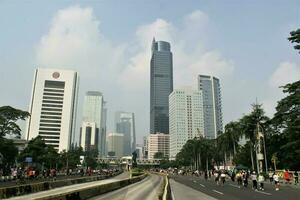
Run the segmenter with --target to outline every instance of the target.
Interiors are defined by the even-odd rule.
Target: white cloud
[[[37,47],[37,62],[40,67],[52,67],[71,68],[77,70],[85,77],[93,77],[97,76],[105,79],[107,76],[102,75],[104,71],[111,72],[117,71],[119,66],[115,61],[122,60],[124,45],[114,46],[100,33],[100,21],[94,17],[92,8],[83,8],[79,6],[72,6],[57,12],[52,21],[50,27],[49,32],[41,38],[40,42]]]
[[[281,86],[300,80],[300,67],[298,67],[295,63],[288,61],[283,62],[279,63],[279,65],[270,76],[268,80],[268,84],[264,86],[262,86],[266,92],[265,92],[263,101],[262,102],[267,115],[272,117],[276,110],[275,109],[277,105],[277,102],[285,96],[286,95],[282,92],[282,88],[278,88]]]
[[[285,85],[288,83],[294,82],[300,80],[300,67],[297,66],[296,63],[295,63],[287,61],[285,62],[280,63],[279,67],[273,72],[269,81],[270,86],[275,87],[277,87]]]

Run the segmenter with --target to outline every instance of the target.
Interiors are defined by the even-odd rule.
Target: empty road
[[[158,195],[163,179],[163,177],[158,175],[152,174],[151,174],[143,180],[141,181],[125,187],[105,194],[91,198],[91,200],[142,200],[154,200],[158,199]]]

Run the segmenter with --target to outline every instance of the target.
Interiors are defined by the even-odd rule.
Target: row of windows
[[[43,95],[56,96],[64,96],[64,94],[54,93],[50,93],[44,92]]]
[[[62,112],[62,109],[54,108],[48,108],[42,107],[42,111],[58,111]]]
[[[41,112],[42,115],[44,114],[47,115],[54,115],[61,116],[63,114],[59,113],[47,112]],[[42,116],[42,117],[43,117],[44,116]]]
[[[39,130],[50,131],[60,131],[60,128],[46,128],[40,127]]]
[[[47,136],[40,134],[43,139],[58,139],[61,137],[57,136]]]
[[[48,124],[40,123],[40,126],[51,127],[61,127],[61,124]]]
[[[52,104],[42,104],[42,107],[45,107],[43,106],[48,107],[54,107],[61,108],[64,106],[62,105],[56,104],[58,105]]]
[[[61,123],[61,120],[40,120],[40,122],[45,122],[48,123],[46,122],[53,123]]]
[[[64,93],[64,90],[51,89],[45,88],[44,91],[49,92],[55,92]]]
[[[60,134],[60,132],[49,132],[43,131],[39,131],[39,134],[44,135],[52,135],[59,136]]]
[[[63,97],[57,97],[47,96],[43,96],[43,100],[47,99],[56,100],[63,100]]]
[[[65,82],[59,81],[54,81],[46,80],[44,86],[46,88],[51,88],[64,89],[65,86]]]
[[[63,101],[59,101],[47,100],[43,100],[42,103],[52,103],[59,104],[63,104]]]
[[[41,115],[41,118],[44,119],[61,119],[61,116],[49,116]],[[42,112],[42,114],[43,114],[43,113]]]

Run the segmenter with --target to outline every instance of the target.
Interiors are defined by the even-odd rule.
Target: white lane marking
[[[195,179],[193,182],[196,183]]]
[[[205,185],[201,184],[200,185],[200,186],[205,187]]]
[[[216,190],[211,190],[219,194],[223,195],[223,193]]]
[[[267,195],[271,195],[273,194],[261,191],[254,191],[260,193]]]
[[[237,188],[239,188],[241,187],[236,185],[230,184],[228,185],[230,185]]]

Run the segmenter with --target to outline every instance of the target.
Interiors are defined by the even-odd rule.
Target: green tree
[[[8,139],[4,138],[0,138],[0,153],[2,156],[1,155],[0,168],[2,168],[4,170],[4,174],[7,175],[8,175],[10,168],[16,164],[15,160],[17,155],[18,155],[18,150],[16,146],[14,145],[13,140]]]
[[[82,147],[73,147],[75,148],[71,148],[69,151],[65,151],[65,150],[60,153],[60,162],[62,163],[62,167],[66,169],[73,169],[77,167],[80,163],[80,156],[84,156],[85,155],[83,151]]]
[[[251,113],[242,117],[239,122],[240,122],[240,128],[242,135],[243,135],[251,142],[249,143],[250,151],[251,165],[253,170],[255,169],[254,160],[254,146],[256,142],[257,127],[258,123],[264,130],[267,130],[269,125],[269,118],[266,116],[261,104],[252,104],[252,109]]]
[[[272,122],[276,129],[279,134],[284,134],[280,137],[285,140],[285,142],[278,151],[278,156],[281,163],[285,163],[284,167],[289,168],[296,169],[300,169],[300,81],[288,84],[283,87],[283,92],[287,94],[287,96],[279,101],[276,107],[276,112],[272,121]]]
[[[47,145],[43,139],[39,136],[36,137],[29,141],[27,147],[22,151],[18,157],[19,162],[24,163],[26,157],[31,157],[33,162],[34,163],[39,166],[40,166],[44,165],[45,167],[50,168],[56,167],[56,163],[58,162],[59,155],[55,149],[50,145]]]
[[[290,32],[290,37],[287,39],[292,43],[296,43],[294,47],[297,51],[298,49],[300,54],[300,29],[298,29],[295,31]]]
[[[20,131],[21,131],[20,127],[15,122],[21,119],[21,120],[25,120],[29,115],[29,113],[28,112],[13,108],[14,107],[7,106],[3,106],[1,107],[0,108],[0,137],[3,137],[8,134],[14,134],[18,136],[20,135]]]
[[[235,164],[236,163],[238,165],[243,165],[249,168],[251,168],[251,157],[249,157],[251,147],[250,149],[250,147],[251,143],[249,142],[248,141],[245,145],[240,147],[239,151],[236,152],[238,153],[234,156],[233,160]]]
[[[228,144],[227,146],[228,146],[229,151],[233,153],[233,157],[235,155],[237,151],[236,149],[238,145],[238,142],[241,136],[240,123],[238,122],[232,121],[225,125],[225,129],[224,134],[226,136]]]

